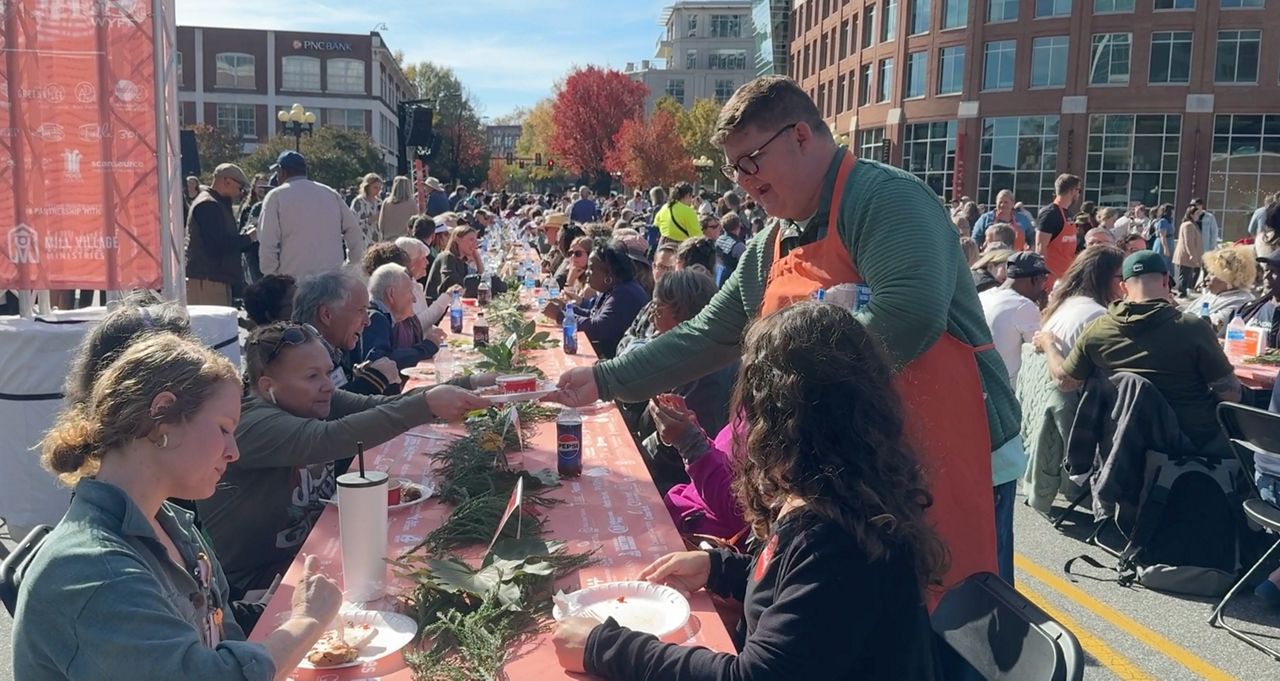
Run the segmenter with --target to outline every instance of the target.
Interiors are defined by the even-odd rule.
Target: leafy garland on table
[[[390,563],[413,586],[401,597],[419,626],[419,639],[432,641],[428,647],[405,652],[405,659],[417,681],[489,681],[499,676],[509,650],[523,637],[539,631],[549,620],[554,581],[596,561],[593,553],[571,553],[564,542],[542,539],[545,529],[544,510],[561,502],[547,495],[559,482],[555,471],[513,471],[505,466],[505,455],[518,449],[521,439],[531,437],[536,424],[551,420],[559,410],[539,404],[518,404],[522,432],[516,432],[506,410],[489,409],[467,418],[468,433],[437,454],[440,500],[456,505],[447,520],[417,545]],[[489,542],[519,479],[523,479],[524,498],[519,521],[506,523],[498,540],[477,569],[448,552]],[[521,538],[514,538],[517,523],[522,527]]]
[[[545,372],[530,363],[525,352],[556,347],[560,344],[546,331],[538,331],[534,320],[524,320],[529,307],[520,302],[518,288],[496,297],[485,310],[491,325],[491,342],[485,347],[475,348],[482,358],[473,369],[482,372],[495,372],[500,374],[529,373],[545,378]]]

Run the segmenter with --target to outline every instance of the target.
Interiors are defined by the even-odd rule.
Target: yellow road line
[[[1231,675],[1211,665],[1191,652],[1148,628],[1109,607],[1091,596],[1075,585],[1043,568],[1020,554],[1015,554],[1016,567],[1051,588],[1089,610],[1099,617],[1209,681],[1235,681]]]
[[[1026,586],[1026,580],[1022,580],[1017,587],[1018,591],[1058,623],[1073,633],[1085,651],[1121,679],[1125,681],[1157,681],[1156,677],[1146,673],[1137,665],[1111,647],[1100,638],[1087,630],[1065,613],[1052,606],[1047,600],[1036,591]]]

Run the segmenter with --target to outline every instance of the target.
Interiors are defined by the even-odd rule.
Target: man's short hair
[[[1082,180],[1077,176],[1065,173],[1058,176],[1055,181],[1055,193],[1060,196],[1079,188],[1082,186]]]
[[[369,287],[370,294],[373,299],[385,303],[387,292],[400,280],[401,276],[408,277],[408,271],[402,266],[395,263],[387,263],[378,267],[370,276]]]
[[[335,270],[307,276],[298,283],[294,301],[293,321],[314,324],[321,306],[333,307],[344,304],[355,286],[363,286],[363,282],[354,275],[344,270]]]
[[[1012,247],[1016,241],[1016,234],[1013,227],[1009,223],[997,222],[987,227],[984,234],[985,241],[988,243],[1002,243]]]
[[[814,102],[796,82],[784,76],[763,76],[747,83],[738,89],[722,107],[711,142],[718,147],[723,147],[726,139],[735,133],[751,127],[772,132],[792,123],[804,122],[817,134],[831,138],[831,133]]]

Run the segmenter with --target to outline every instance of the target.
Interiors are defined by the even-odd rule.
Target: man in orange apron
[[[558,399],[578,405],[600,398],[640,401],[738,360],[743,332],[751,320],[810,297],[820,289],[859,285],[870,287],[871,301],[855,314],[878,339],[895,368],[910,438],[927,469],[935,502],[928,514],[951,553],[951,567],[945,581],[948,586],[975,572],[997,570],[994,483],[1009,483],[1019,478],[1026,463],[1019,435],[1019,410],[1003,364],[991,345],[991,336],[955,234],[937,196],[920,180],[898,169],[855,158],[847,149],[837,146],[812,101],[792,80],[770,75],[745,84],[722,109],[715,138],[730,162],[723,169],[776,219],[750,242],[734,274],[700,315],[627,356],[562,375]],[[1012,503],[1001,523],[1008,579],[1012,579]]]
[[[1050,291],[1057,279],[1061,278],[1072,263],[1077,253],[1077,240],[1082,237],[1069,213],[1070,210],[1082,194],[1082,182],[1078,176],[1063,173],[1055,180],[1055,198],[1050,204],[1041,209],[1037,217],[1037,228],[1035,244],[1035,251],[1044,257],[1051,272],[1050,278],[1046,286]]]

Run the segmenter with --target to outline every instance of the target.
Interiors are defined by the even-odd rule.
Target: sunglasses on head
[[[320,335],[317,329],[309,324],[292,324],[284,328],[278,339],[272,342],[257,338],[249,340],[249,345],[272,345],[265,358],[265,363],[269,364],[277,357],[284,347],[301,345]]]

